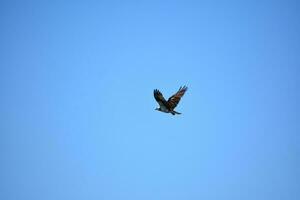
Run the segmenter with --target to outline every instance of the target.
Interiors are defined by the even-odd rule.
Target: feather
[[[168,99],[167,103],[168,103],[170,109],[173,110],[178,104],[181,99],[184,95],[188,88],[185,86],[181,87],[180,87],[178,91]]]
[[[167,102],[160,91],[156,89],[154,91],[154,96],[156,100],[160,106],[161,107],[167,108]]]

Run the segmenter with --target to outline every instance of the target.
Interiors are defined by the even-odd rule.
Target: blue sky
[[[0,199],[57,200],[63,199],[132,200],[183,200],[228,200],[278,200],[284,199],[295,200],[300,198],[300,154],[299,89],[300,43],[299,2],[286,0],[282,1],[97,1],[1,1],[0,6],[0,86],[1,90],[0,109],[0,156],[1,160]],[[174,93],[183,84],[190,88],[176,109],[183,115],[175,116],[155,111],[157,104],[153,97],[153,89],[159,88],[166,98]]]

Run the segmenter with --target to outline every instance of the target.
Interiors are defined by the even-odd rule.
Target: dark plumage
[[[158,108],[156,108],[156,110],[167,113],[170,113],[174,115],[177,114],[182,114],[174,110],[175,108],[178,104],[181,98],[184,95],[188,88],[185,86],[182,87],[180,87],[179,90],[166,101],[162,94],[159,90],[155,89],[154,92],[154,97],[155,99],[158,103],[160,107]]]

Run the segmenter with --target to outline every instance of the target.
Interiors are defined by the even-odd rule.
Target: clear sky
[[[14,200],[219,200],[300,200],[300,124],[299,120],[300,14],[300,4],[296,0],[264,1],[67,1],[1,1],[0,6],[0,122],[0,199]],[[176,109],[183,115],[174,116],[156,111],[157,104],[153,97],[153,89],[159,88],[167,98],[182,85],[187,85],[189,89]]]

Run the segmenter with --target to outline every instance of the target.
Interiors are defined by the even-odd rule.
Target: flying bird
[[[188,88],[185,86],[182,87],[180,87],[179,90],[166,101],[161,92],[157,89],[154,90],[154,97],[156,101],[157,101],[160,107],[155,109],[156,110],[167,113],[171,113],[173,115],[178,114],[182,114],[174,110],[175,108],[178,104],[181,98],[184,95]]]

